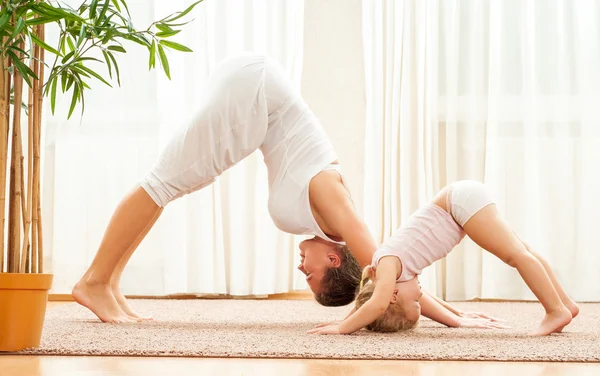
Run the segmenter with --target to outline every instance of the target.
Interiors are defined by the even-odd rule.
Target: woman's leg
[[[102,321],[115,322],[124,322],[133,320],[127,313],[137,316],[129,307],[118,288],[121,273],[132,254],[156,221],[168,203],[182,196],[199,190],[213,183],[217,177],[260,147],[264,140],[268,123],[268,111],[264,91],[263,59],[259,57],[242,57],[229,61],[216,71],[207,84],[205,97],[194,120],[188,125],[179,129],[165,148],[154,167],[137,188],[124,198],[117,208],[110,221],[92,265],[73,289],[73,295],[76,301],[93,311]]]
[[[104,322],[130,322],[135,320],[127,315],[119,305],[112,291],[111,280],[119,263],[126,255],[128,251],[133,252],[136,241],[142,238],[162,212],[163,208],[157,205],[142,187],[137,187],[125,197],[117,207],[108,225],[96,255],[90,267],[81,279],[75,286],[72,292],[74,299],[80,304],[88,308]]]
[[[495,204],[490,204],[477,212],[465,223],[463,227],[467,235],[476,243],[496,256],[509,265],[516,268],[523,279],[545,309],[546,314],[540,325],[532,334],[537,335],[547,335],[559,331],[572,320],[572,314],[562,301],[542,263],[532,255],[500,216]]]
[[[120,307],[128,316],[137,320],[149,320],[153,317],[146,316],[142,316],[135,312],[129,304],[127,300],[120,290],[120,282],[122,274],[129,260],[133,254],[160,216],[160,211],[151,221],[134,242],[127,251],[123,257],[122,257],[113,273],[110,284],[111,286],[112,292]]]

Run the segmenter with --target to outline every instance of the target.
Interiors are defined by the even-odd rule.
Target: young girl
[[[350,334],[364,327],[376,331],[393,331],[406,330],[415,327],[421,313],[420,299],[422,295],[417,277],[425,267],[444,257],[467,235],[476,243],[509,265],[516,268],[523,279],[542,304],[547,314],[532,335],[546,335],[559,332],[579,313],[579,308],[566,294],[546,261],[539,255],[533,252],[527,244],[520,240],[501,217],[491,196],[482,184],[474,181],[458,181],[446,187],[428,204],[417,211],[390,237],[378,248],[371,264],[364,269],[360,292],[357,297],[354,310],[339,324],[322,325],[308,332],[323,334]]]

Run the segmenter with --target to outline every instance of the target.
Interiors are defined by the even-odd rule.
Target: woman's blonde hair
[[[406,319],[404,307],[398,299],[395,304],[390,304],[384,313],[374,321],[365,327],[369,330],[379,332],[393,332],[410,330],[416,327],[419,322]],[[375,282],[371,280],[370,275],[369,275],[372,268],[370,265],[363,269],[360,285],[360,290],[355,301],[355,305],[357,310],[371,298],[375,288]]]

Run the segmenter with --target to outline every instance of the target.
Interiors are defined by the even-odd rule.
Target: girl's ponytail
[[[360,287],[361,291],[364,285],[364,284],[370,280],[370,276],[372,268],[372,265],[367,265],[363,270],[360,283]]]

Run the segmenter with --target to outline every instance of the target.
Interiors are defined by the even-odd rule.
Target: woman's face
[[[397,282],[391,301],[392,304],[398,302],[403,306],[407,319],[413,321],[417,321],[421,314],[421,307],[419,303],[419,300],[423,294],[417,276],[408,281],[402,282]]]
[[[313,293],[318,293],[320,288],[321,280],[325,274],[326,270],[330,267],[339,267],[341,260],[335,249],[334,244],[321,239],[317,237],[303,241],[299,244],[301,260],[298,269],[306,275],[306,280]]]

